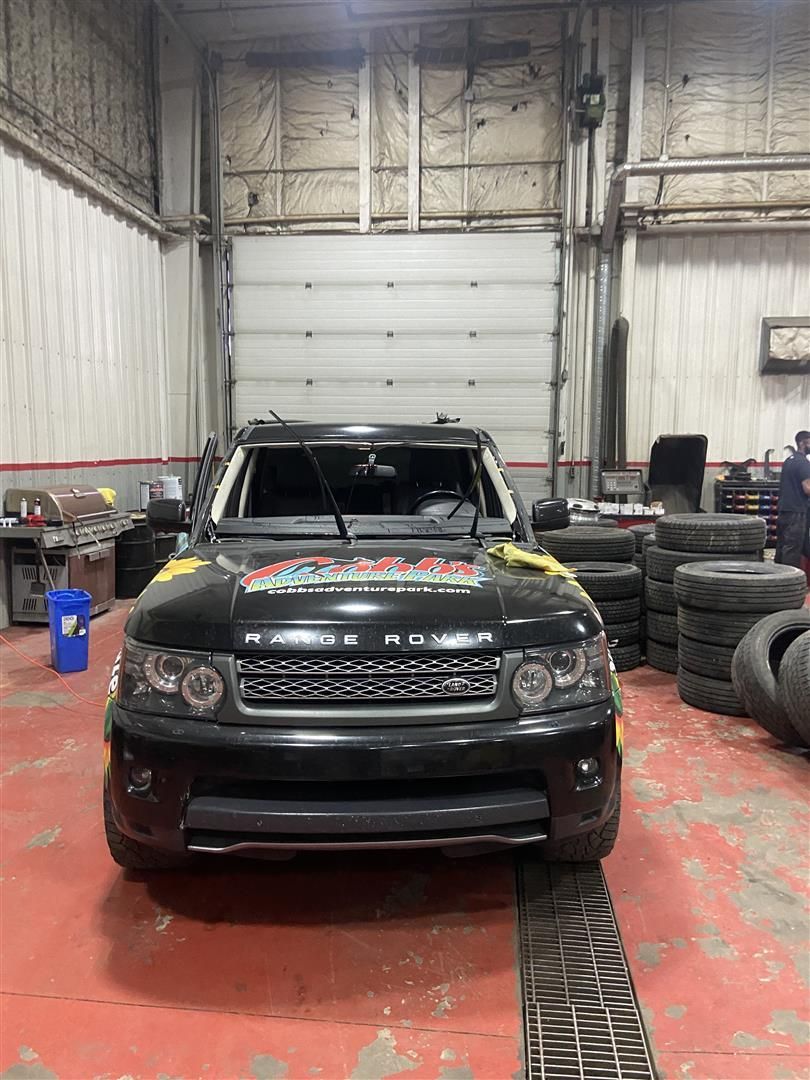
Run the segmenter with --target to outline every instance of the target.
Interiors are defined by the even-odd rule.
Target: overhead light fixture
[[[366,56],[365,50],[359,47],[342,49],[283,52],[248,52],[245,57],[246,66],[254,68],[289,68],[330,67],[357,70],[364,63]]]
[[[506,42],[488,45],[448,47],[416,46],[415,58],[419,64],[427,65],[472,67],[487,61],[521,59],[530,56],[530,43],[528,39],[519,39]]]

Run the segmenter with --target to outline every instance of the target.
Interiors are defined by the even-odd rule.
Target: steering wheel
[[[442,497],[454,500],[454,502],[459,502],[461,498],[458,492],[454,492],[446,489],[437,489],[424,493],[416,498],[407,511],[407,515],[411,515],[416,514],[422,503]]]

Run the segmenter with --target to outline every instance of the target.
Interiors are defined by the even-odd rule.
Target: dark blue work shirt
[[[778,507],[780,512],[806,512],[810,507],[810,497],[803,490],[802,481],[810,479],[810,462],[804,454],[795,451],[782,465]]]

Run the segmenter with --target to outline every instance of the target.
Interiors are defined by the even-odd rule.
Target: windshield
[[[480,472],[477,446],[333,444],[310,446],[347,524],[355,535],[468,535],[477,511],[476,533],[512,535],[515,507],[489,448],[482,450]],[[239,447],[221,480],[212,515],[217,535],[331,535],[336,523],[316,472],[301,446],[296,445],[247,445]]]

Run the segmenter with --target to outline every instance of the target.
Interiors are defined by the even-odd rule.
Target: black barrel
[[[126,599],[138,596],[157,572],[156,561],[156,544],[155,533],[146,522],[145,514],[132,514],[134,527],[122,533],[116,541],[116,597]]]

